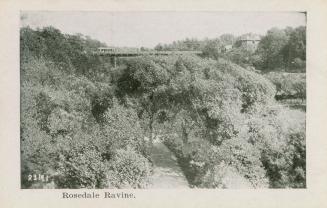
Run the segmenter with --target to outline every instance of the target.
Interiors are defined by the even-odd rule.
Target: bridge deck
[[[100,52],[96,51],[98,52],[94,52],[94,54],[99,55],[109,56],[118,57],[138,56],[147,55],[165,55],[163,56],[172,55],[177,55],[196,54],[202,54],[202,52],[200,51],[141,51],[137,52],[121,51],[116,51]]]

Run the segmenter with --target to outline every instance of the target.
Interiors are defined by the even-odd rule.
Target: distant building
[[[113,47],[99,47],[97,50],[97,52],[103,53],[110,52],[114,52],[116,49]]]
[[[233,47],[233,45],[225,45],[224,48],[225,51],[228,51],[232,49]]]
[[[238,41],[237,45],[241,47],[243,47],[250,51],[254,52],[257,48],[259,41],[260,43],[261,38],[260,36],[255,34],[249,33],[248,34],[242,35]]]

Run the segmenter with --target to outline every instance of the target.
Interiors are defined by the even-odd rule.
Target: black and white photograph
[[[21,189],[299,189],[306,189],[306,35],[307,13],[303,11],[274,11],[268,12],[248,11],[244,12],[230,11],[41,11],[20,11],[19,47],[20,55],[20,176]]]

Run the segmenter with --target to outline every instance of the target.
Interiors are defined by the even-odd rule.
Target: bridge
[[[158,56],[179,55],[187,55],[194,54],[198,55],[203,53],[200,51],[111,51],[101,52],[97,51],[93,54],[99,55],[117,57],[121,57],[140,56],[148,55],[152,56],[154,55]]]
[[[94,55],[105,56],[111,57],[115,67],[116,67],[116,58],[119,57],[126,57],[145,56],[160,56],[179,55],[190,55],[195,54],[193,55],[198,55],[202,54],[202,51],[165,51],[149,50],[129,49],[108,48],[101,47],[103,48],[98,48],[98,50],[93,52]]]

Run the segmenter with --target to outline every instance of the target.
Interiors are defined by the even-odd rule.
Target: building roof
[[[260,41],[261,37],[260,36],[256,34],[248,33],[249,34],[245,34],[240,37],[240,40],[243,41]]]
[[[98,47],[98,49],[114,49],[116,47]]]

